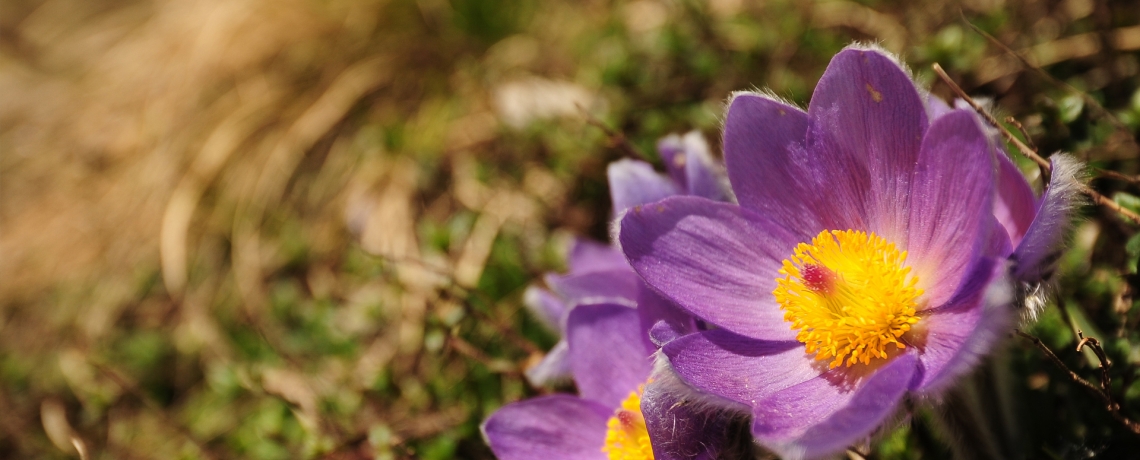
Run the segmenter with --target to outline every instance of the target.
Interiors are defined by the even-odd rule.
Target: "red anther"
[[[638,415],[630,411],[624,410],[618,410],[617,416],[623,427],[627,429],[634,427],[637,421]]]
[[[834,286],[835,274],[827,268],[823,266],[815,264],[806,264],[801,271],[805,286],[810,290],[826,294],[830,292]]]

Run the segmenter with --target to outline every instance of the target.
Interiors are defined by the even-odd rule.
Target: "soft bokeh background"
[[[654,141],[664,134],[699,129],[717,146],[724,102],[733,90],[765,88],[803,105],[831,56],[850,41],[874,41],[906,58],[922,83],[944,98],[952,94],[929,69],[937,61],[971,94],[994,98],[1000,114],[1016,116],[1043,154],[1066,149],[1089,161],[1091,185],[1127,207],[1140,208],[1136,135],[1140,122],[1140,13],[1134,1],[1048,0],[891,1],[699,0],[576,1],[532,0],[5,0],[0,3],[0,458],[490,458],[477,426],[495,407],[544,391],[528,387],[520,375],[555,339],[521,308],[521,290],[545,271],[561,269],[561,251],[571,234],[606,239],[609,211],[604,165],[637,149],[652,158]],[[1073,370],[1098,383],[1097,358],[1077,351],[1069,323],[1102,340],[1112,361],[1112,390],[1129,416],[1140,414],[1140,333],[1137,329],[1137,227],[1102,207],[1088,207],[1064,258],[1058,291],[1072,318],[1067,324],[1054,303],[1032,332],[1042,337]],[[1012,341],[1006,355],[1015,444],[1031,458],[1115,458],[1138,444],[1093,395],[1076,385],[1026,341]],[[876,458],[949,458],[937,425],[922,412],[866,449]],[[969,28],[963,17],[1018,51],[1069,89],[1028,68]]]

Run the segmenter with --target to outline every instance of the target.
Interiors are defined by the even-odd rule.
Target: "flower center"
[[[858,362],[869,364],[873,358],[888,358],[887,350],[891,348],[904,349],[905,345],[899,340],[919,319],[916,315],[917,300],[924,292],[915,287],[918,280],[904,264],[906,253],[876,234],[850,230],[825,230],[816,236],[810,244],[800,243],[790,258],[783,261],[774,295],[792,329],[798,330],[797,339],[805,344],[807,353],[815,353],[817,361],[832,358],[829,369],[844,363],[849,367]]]
[[[653,460],[653,454],[645,422],[640,407],[640,399],[645,386],[641,386],[622,402],[621,406],[616,409],[613,416],[608,420],[605,443],[601,451],[608,455],[609,460]]]

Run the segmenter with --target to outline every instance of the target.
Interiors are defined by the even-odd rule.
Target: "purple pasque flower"
[[[818,457],[838,452],[877,429],[906,396],[933,397],[976,362],[999,338],[1009,323],[1012,286],[1021,271],[1032,274],[1052,247],[1067,215],[1054,209],[1049,193],[1038,202],[976,114],[930,101],[893,57],[877,48],[856,45],[839,52],[826,69],[806,111],[766,95],[740,92],[731,101],[725,123],[724,146],[728,176],[739,206],[692,197],[673,197],[631,209],[621,221],[620,243],[633,268],[654,290],[715,328],[677,338],[661,347],[671,369],[688,386],[678,386],[688,400],[746,409],[752,413],[751,435],[761,444],[788,458]],[[1006,259],[1017,256],[1012,272]]]
[[[653,294],[643,293],[640,279],[617,248],[583,239],[575,239],[568,252],[568,274],[546,274],[544,281],[548,289],[532,286],[524,292],[524,302],[537,318],[553,330],[562,334],[567,313],[576,305],[590,303],[610,303],[635,307],[640,296]],[[619,216],[631,207],[676,195],[694,195],[716,200],[726,200],[728,195],[723,169],[711,156],[707,143],[699,132],[693,131],[683,136],[671,135],[659,140],[658,151],[666,165],[667,174],[658,173],[649,163],[637,160],[625,159],[609,164],[607,171],[614,213]],[[532,385],[541,386],[569,379],[568,346],[565,340],[560,340],[540,362],[527,370],[526,374]],[[653,301],[648,309],[640,309],[646,329],[663,318],[675,329],[683,328],[691,319],[678,313],[671,305]]]
[[[652,347],[646,345],[637,311],[624,305],[610,304],[579,305],[568,313],[566,324],[566,340],[569,345],[568,362],[580,396],[554,395],[540,397],[506,405],[491,415],[482,426],[484,437],[497,457],[503,460],[622,459],[652,459],[651,447],[640,407],[641,392],[650,375]]]
[[[618,248],[579,239],[574,241],[568,255],[569,272],[563,275],[549,274],[544,278],[549,290],[531,286],[525,294],[526,303],[538,318],[565,336],[539,364],[527,370],[528,379],[536,386],[572,376],[582,396],[557,395],[506,405],[490,417],[483,428],[489,443],[500,458],[538,458],[544,454],[553,458],[674,459],[713,459],[732,454],[735,449],[750,450],[750,441],[739,447],[741,420],[701,406],[689,405],[669,394],[653,397],[654,404],[644,407],[639,402],[641,391],[654,395],[676,383],[670,374],[649,387],[650,356],[659,344],[698,330],[694,318],[645,287]],[[622,215],[628,208],[678,194],[690,194],[721,201],[729,196],[723,169],[714,161],[702,136],[695,132],[682,136],[670,135],[657,144],[668,173],[658,173],[646,162],[625,159],[609,165],[608,173],[615,215]],[[618,388],[625,399],[598,396],[603,388]],[[608,365],[627,370],[617,379]],[[641,344],[641,354],[629,351],[635,342]],[[607,350],[619,350],[615,356]],[[598,319],[604,313],[609,319]]]
[[[565,334],[567,317],[573,308],[580,304],[607,303],[624,306],[631,309],[635,307],[642,283],[619,251],[611,246],[577,238],[572,243],[567,257],[568,273],[564,274],[549,273],[543,277],[548,290],[535,286],[528,287],[524,294],[524,303],[540,321],[561,335]],[[563,336],[541,361],[526,370],[526,377],[534,386],[543,386],[570,379],[571,373],[568,342]]]
[[[639,160],[624,159],[611,163],[607,169],[614,215],[618,217],[631,207],[656,201],[670,196],[685,195],[698,196],[718,201],[729,201],[728,187],[725,183],[723,168],[712,158],[706,139],[697,131],[692,131],[682,136],[673,134],[661,139],[656,146],[667,171],[666,176],[656,172],[650,164]]]

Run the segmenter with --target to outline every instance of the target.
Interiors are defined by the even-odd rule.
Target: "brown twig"
[[[1098,168],[1094,168],[1096,171],[1098,177],[1101,177],[1119,180],[1135,184],[1140,184],[1140,176],[1130,176],[1115,171]]]
[[[458,335],[457,331],[453,331],[448,338],[447,343],[448,347],[465,356],[478,362],[492,372],[519,375],[523,374],[518,367],[504,361],[497,361],[489,356],[481,350],[465,340]]]
[[[980,115],[989,123],[993,126],[999,129],[1003,137],[1017,148],[1019,152],[1036,163],[1047,173],[1051,168],[1050,162],[1039,156],[1035,150],[1031,148],[1011,133],[990,114],[958,85],[949,76],[938,63],[933,63],[932,68],[938,75],[951,89],[957,96],[965,101]]]
[[[933,63],[932,68],[957,96],[964,100],[981,116],[989,123],[996,128],[1007,141],[1015,146],[1022,155],[1032,160],[1041,168],[1043,178],[1047,178],[1051,171],[1051,164],[1031,148],[1015,136],[1001,124],[978,103],[968,95],[949,76],[938,63]],[[1140,215],[1125,208],[1084,184],[1080,184],[1081,191],[1095,202],[1112,210],[1140,225]]]
[[[651,160],[648,156],[631,143],[623,134],[614,130],[606,125],[591,114],[580,105],[577,106],[579,110],[585,118],[587,123],[600,129],[606,134],[609,145],[622,151],[628,156],[639,158],[645,160]]]
[[[1111,199],[1092,190],[1085,185],[1082,189],[1087,195],[1097,203],[1110,209],[1128,218],[1138,224],[1140,224],[1140,215],[1137,214],[1123,207]]]
[[[1110,387],[1111,383],[1109,373],[1109,369],[1111,362],[1107,357],[1098,339],[1091,337],[1085,337],[1082,330],[1076,333],[1080,340],[1077,345],[1076,349],[1079,353],[1085,345],[1089,346],[1097,357],[1099,361],[1099,368],[1101,372],[1101,390],[1111,399]]]
[[[1015,118],[1011,116],[1007,116],[1004,120],[1005,123],[1012,125],[1017,128],[1024,138],[1028,146],[1035,152],[1039,152],[1038,148],[1033,142],[1031,137],[1027,131],[1024,127],[1022,123]]]
[[[1081,377],[1062,362],[1054,352],[1037,337],[1015,329],[1014,332],[1020,336],[1031,341],[1060,369],[1068,373],[1071,380],[1085,387],[1099,397],[1105,405],[1107,411],[1133,433],[1140,435],[1140,424],[1126,417],[1121,411],[1120,405],[1114,402],[1107,388],[1107,368],[1102,366],[1102,386],[1099,388]],[[1089,345],[1094,347],[1094,352],[1100,346],[1098,341],[1095,346],[1091,343],[1097,339],[1090,338]],[[1086,342],[1082,334],[1082,345]],[[1102,363],[1108,362],[1106,357]]]
[[[1131,133],[1131,130],[1093,98],[1069,84],[1058,79],[1049,74],[1039,67],[1031,63],[1023,56],[995,37],[977,27],[965,17],[964,13],[960,12],[962,19],[972,30],[985,38],[994,45],[1000,48],[1006,53],[1014,57],[1026,68],[1031,69],[1051,83],[1081,97],[1085,104],[1090,107],[1102,117],[1110,122],[1116,130]]]

